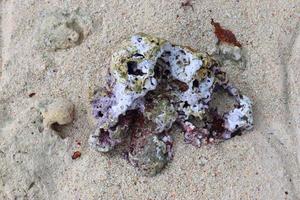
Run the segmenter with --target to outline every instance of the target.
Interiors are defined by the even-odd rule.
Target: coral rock
[[[51,128],[54,124],[63,125],[68,124],[72,122],[74,117],[74,105],[69,101],[65,99],[55,99],[57,100],[52,100],[41,103],[39,107],[41,108],[41,112],[43,117],[43,123],[45,127]]]
[[[145,175],[153,175],[160,171],[172,157],[172,139],[168,133],[175,122],[179,124],[184,131],[185,141],[199,147],[203,144],[211,143],[216,141],[229,139],[242,130],[248,130],[252,128],[253,119],[252,114],[252,104],[249,98],[240,94],[238,90],[228,81],[225,72],[221,71],[219,63],[206,54],[199,52],[188,47],[173,44],[163,39],[141,33],[135,35],[124,41],[119,51],[115,52],[112,57],[111,72],[111,88],[99,95],[92,101],[93,115],[98,121],[98,126],[96,130],[91,136],[89,142],[91,146],[101,152],[111,151],[117,145],[129,139],[128,156],[129,161]],[[227,91],[236,101],[236,108],[221,115],[216,112],[212,112],[209,107],[213,92],[221,89]],[[204,120],[204,127],[198,127],[191,122],[195,119]]]

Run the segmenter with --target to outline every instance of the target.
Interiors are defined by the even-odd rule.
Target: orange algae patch
[[[211,23],[214,27],[215,28],[214,32],[216,36],[219,40],[219,41],[227,43],[232,44],[235,46],[242,47],[242,46],[238,40],[237,40],[235,36],[232,32],[232,31],[225,29],[221,27],[220,23],[216,22],[215,23],[213,19],[212,18]]]

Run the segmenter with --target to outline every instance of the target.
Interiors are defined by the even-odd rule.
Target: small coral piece
[[[224,42],[227,43],[232,44],[238,47],[242,47],[242,46],[239,41],[238,41],[233,33],[229,30],[225,29],[221,27],[220,23],[216,22],[215,23],[213,19],[212,18],[211,23],[214,26],[215,30],[214,32],[216,36],[219,40],[220,42]]]
[[[39,27],[37,34],[38,42],[40,47],[49,50],[56,50],[70,48],[78,45],[86,38],[90,31],[92,22],[91,18],[87,15],[80,9],[76,9],[75,11],[69,12],[65,10],[57,10],[53,12],[46,15]]]
[[[253,124],[252,111],[252,104],[249,98],[241,94],[234,86],[228,82],[226,75],[220,68],[218,63],[205,53],[199,52],[188,47],[173,44],[163,39],[141,33],[135,35],[124,41],[120,50],[113,54],[110,71],[112,75],[110,83],[111,87],[108,91],[104,91],[92,101],[92,112],[98,123],[97,129],[90,137],[89,144],[100,152],[107,152],[113,149],[120,143],[125,143],[129,139],[127,155],[129,162],[145,175],[154,175],[163,169],[167,162],[172,159],[173,155],[172,147],[173,141],[170,135],[170,130],[174,123],[179,124],[184,132],[184,138],[186,142],[198,147],[205,144],[228,139],[236,135],[241,131],[251,129]],[[236,104],[234,109],[221,115],[216,111],[212,111],[209,107],[213,92],[224,89],[235,99]],[[194,119],[203,120],[204,124],[201,128],[193,123]]]
[[[46,127],[54,129],[56,125],[64,125],[68,124],[72,122],[74,117],[74,105],[70,101],[65,99],[59,98],[60,99],[50,100],[46,100],[45,102],[41,102],[39,105],[43,118],[43,122],[45,127]]]

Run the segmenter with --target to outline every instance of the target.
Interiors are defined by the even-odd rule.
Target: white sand
[[[79,0],[69,1],[1,0],[1,22],[0,111],[0,199],[238,199],[300,199],[300,86],[300,4],[299,0],[228,1],[224,0],[192,0],[194,11],[190,8],[182,9],[180,0],[160,1],[155,0],[139,1],[97,1]],[[246,51],[247,64],[245,71],[234,67],[226,67],[232,82],[255,102],[254,110],[255,124],[253,131],[218,145],[207,146],[199,149],[185,144],[179,130],[174,129],[175,141],[175,158],[161,174],[152,178],[142,177],[116,152],[106,155],[95,152],[87,144],[88,137],[95,127],[95,122],[90,116],[89,95],[92,85],[103,85],[111,54],[123,38],[135,32],[146,32],[168,39],[174,43],[185,45],[204,51],[211,49],[215,40],[210,23],[211,17],[234,32]],[[37,31],[43,14],[61,8],[72,10],[79,7],[87,11],[93,20],[93,25],[89,36],[79,45],[69,49],[49,52],[35,48]],[[42,128],[41,116],[35,108],[36,103],[42,99],[61,97],[71,100],[75,106],[75,121],[61,130],[67,137],[63,140],[53,131]],[[73,151],[81,150],[82,156],[76,160],[71,159]],[[27,96],[33,92],[37,94],[32,97]]]

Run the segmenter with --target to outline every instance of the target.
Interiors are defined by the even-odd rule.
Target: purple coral
[[[114,97],[105,96],[97,99],[92,102],[92,114],[95,118],[99,120],[99,126],[103,123],[109,119],[109,115],[111,107],[113,104],[115,100],[114,101]]]

